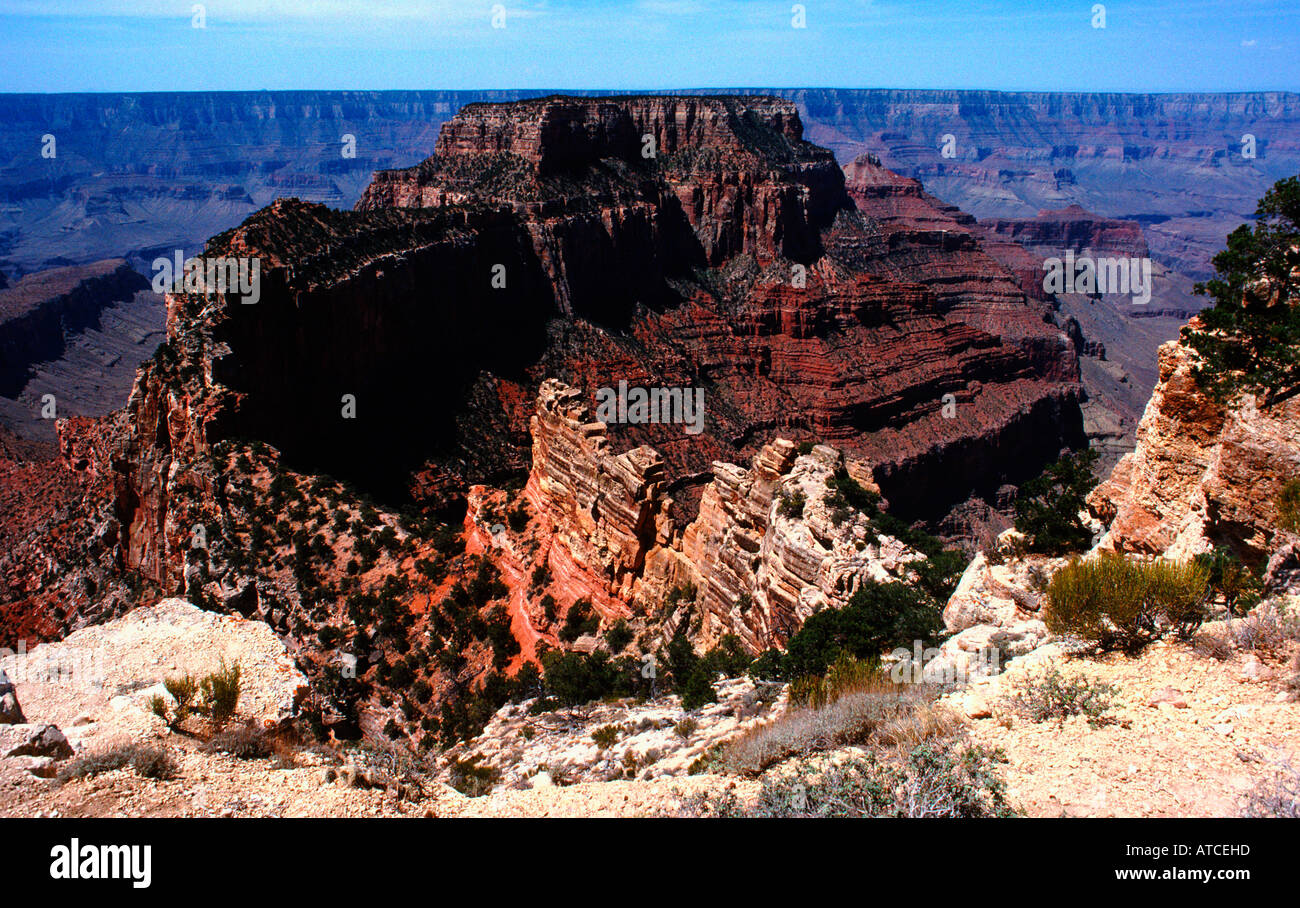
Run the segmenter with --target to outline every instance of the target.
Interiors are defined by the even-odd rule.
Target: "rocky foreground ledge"
[[[724,772],[707,758],[739,737],[781,721],[789,709],[783,686],[736,680],[718,684],[718,702],[688,713],[674,695],[647,702],[618,701],[537,713],[526,703],[505,706],[478,737],[448,752],[417,786],[392,781],[392,754],[340,745],[304,745],[249,759],[204,745],[203,736],[173,732],[148,708],[163,679],[184,671],[204,672],[225,660],[238,660],[245,674],[240,716],[271,730],[291,718],[304,681],[265,624],[200,611],[182,600],[171,599],[34,650],[27,658],[42,667],[83,665],[86,650],[99,654],[87,677],[37,678],[13,655],[1,663],[11,685],[0,693],[17,723],[0,726],[0,816],[641,816],[689,813],[697,798],[733,797],[752,804],[766,779],[789,769],[777,766],[756,777]],[[1009,760],[1001,768],[1011,802],[1032,816],[1235,816],[1252,790],[1276,778],[1300,739],[1300,707],[1290,666],[1296,657],[1294,641],[1275,652],[1232,646],[1214,656],[1191,644],[1160,641],[1140,657],[1079,658],[1054,642],[1011,660],[1002,673],[952,690],[934,706],[951,720],[943,732],[948,740],[1001,748]],[[1078,716],[1059,723],[1028,721],[1012,701],[1022,680],[1050,668],[1113,687],[1113,704],[1100,725]],[[85,778],[59,779],[60,769],[85,756],[125,742],[164,749],[175,764],[167,779],[145,778],[128,766]],[[474,795],[452,770],[465,762],[494,768]],[[842,747],[821,755],[834,763],[866,752],[861,747]],[[1300,597],[1289,597],[1282,607],[1300,616]],[[1223,635],[1223,623],[1211,623],[1205,631]]]

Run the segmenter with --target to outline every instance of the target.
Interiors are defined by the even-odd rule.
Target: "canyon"
[[[830,150],[845,168],[869,153],[893,173],[922,182],[928,192],[998,230],[1041,219],[1048,229],[1009,228],[1013,238],[1033,248],[1032,259],[1105,246],[1115,236],[1155,259],[1157,302],[1141,313],[1124,310],[1119,299],[1095,305],[1065,297],[1059,304],[1081,324],[1077,344],[1110,353],[1081,359],[1087,433],[1109,464],[1132,447],[1136,421],[1155,381],[1155,348],[1176,335],[1178,315],[1198,308],[1190,283],[1209,276],[1209,258],[1272,181],[1300,170],[1300,139],[1296,95],[1285,93],[1134,95],[823,89],[746,89],[728,94],[762,94],[793,101],[810,140]],[[149,278],[154,258],[196,254],[210,237],[233,227],[276,198],[291,197],[349,208],[367,191],[375,171],[417,164],[435,144],[440,128],[467,104],[521,100],[543,93],[518,91],[284,92],[30,95],[0,95],[0,231],[0,272],[13,281],[35,272],[120,258]],[[137,296],[131,304],[109,307],[104,326],[84,337],[74,331],[61,341],[75,352],[40,363],[43,387],[0,398],[0,421],[11,431],[47,446],[54,440],[49,421],[32,418],[33,404],[48,390],[75,414],[100,415],[125,404],[132,371],[156,343],[164,309],[161,298]],[[984,237],[983,246],[993,256],[1024,257],[1009,245]],[[1257,136],[1256,157],[1243,158],[1240,137]],[[58,140],[54,158],[41,156],[45,134]],[[1021,289],[1037,294],[1023,261]],[[109,377],[99,363],[123,356]],[[1081,232],[1089,220],[1108,238]],[[1130,315],[1155,316],[1138,325]],[[948,134],[952,157],[943,156]]]
[[[205,256],[258,259],[262,293],[254,306],[214,292],[166,294],[166,340],[140,369],[125,408],[99,419],[61,419],[55,461],[8,464],[6,526],[15,543],[4,556],[6,631],[48,638],[123,613],[142,597],[183,592],[194,601],[261,618],[289,641],[328,719],[372,732],[399,717],[377,697],[410,638],[449,644],[443,622],[465,576],[501,577],[507,622],[523,653],[463,640],[453,661],[418,665],[437,692],[430,708],[557,638],[536,604],[548,588],[564,609],[585,597],[608,619],[657,610],[676,588],[699,589],[700,644],[734,633],[752,651],[783,642],[813,610],[846,600],[863,580],[907,576],[916,553],[869,526],[828,516],[824,490],[841,470],[877,492],[900,519],[937,519],[972,499],[992,502],[1068,448],[1084,444],[1076,347],[1046,301],[1028,296],[969,232],[931,249],[933,234],[893,225],[865,186],[890,177],[866,161],[849,181],[830,153],[803,140],[798,110],[787,100],[744,97],[552,98],[463,108],[442,132],[430,158],[411,169],[379,172],[352,212],[281,199],[206,243]],[[619,382],[707,389],[708,412],[699,435],[670,424],[595,424],[590,416],[595,389]],[[512,558],[496,519],[478,521],[484,501],[528,514]],[[339,680],[338,634],[375,659],[356,685]],[[462,519],[462,550],[447,551],[419,527]],[[807,519],[784,518],[773,496],[778,485],[809,499]],[[545,552],[551,587],[525,589],[537,549]],[[712,569],[710,554],[733,546],[758,552]],[[405,616],[366,631],[365,612],[378,606]],[[59,488],[32,507],[31,489]],[[659,615],[655,627],[670,635],[675,618]]]
[[[785,642],[811,614],[845,604],[866,582],[916,581],[927,556],[895,532],[835,504],[834,491],[849,482],[903,528],[920,522],[963,540],[1003,528],[1013,490],[1067,450],[1096,444],[1118,459],[1142,404],[1143,357],[1186,312],[1172,277],[1140,319],[1121,300],[1044,292],[1041,265],[1053,250],[1154,257],[1139,225],[1072,206],[979,218],[939,199],[868,150],[842,166],[830,150],[807,141],[798,105],[777,96],[542,97],[506,104],[470,102],[447,119],[423,162],[375,173],[351,210],[280,197],[205,243],[204,255],[260,262],[258,302],[210,291],[165,294],[165,339],[139,369],[123,408],[58,420],[55,458],[0,461],[0,601],[5,639],[55,639],[168,595],[266,623],[282,639],[309,685],[302,712],[339,737],[403,737],[426,744],[480,727],[500,702],[501,685],[549,649],[592,651],[592,634],[569,635],[566,620],[584,602],[603,627],[628,621],[641,654],[655,652],[684,629],[699,650],[729,639],[752,655]],[[704,391],[703,432],[668,423],[598,422],[593,416],[597,390],[621,383]],[[1145,493],[1115,491],[1112,537],[1143,518],[1119,500]],[[1119,478],[1144,458],[1145,419]],[[98,267],[128,282],[141,277],[116,261]],[[65,344],[72,304],[54,307]],[[15,274],[18,289],[50,272]]]

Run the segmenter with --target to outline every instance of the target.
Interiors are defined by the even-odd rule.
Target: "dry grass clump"
[[[206,753],[224,753],[238,759],[249,760],[274,758],[272,769],[291,768],[296,765],[299,748],[293,732],[267,729],[255,720],[248,719],[243,722],[220,729],[200,747]]]
[[[1199,655],[1219,661],[1225,661],[1231,657],[1234,651],[1232,642],[1225,634],[1206,632],[1200,632],[1193,640],[1193,649]]]
[[[1072,716],[1081,715],[1087,718],[1090,725],[1097,726],[1111,723],[1114,718],[1106,716],[1118,691],[1115,686],[1082,676],[1067,677],[1054,666],[1035,674],[1027,675],[1019,680],[1008,697],[1008,704],[1016,712],[1034,722],[1056,721],[1061,722]]]
[[[61,768],[58,775],[59,782],[64,782],[92,777],[129,766],[141,777],[160,780],[173,778],[177,771],[177,763],[166,748],[137,742],[130,742],[115,745],[96,751],[79,755]]]
[[[1273,777],[1260,781],[1247,795],[1243,815],[1249,818],[1287,818],[1300,819],[1300,770],[1288,760],[1283,760],[1277,767]]]
[[[951,734],[959,724],[954,716],[934,703],[938,689],[930,685],[896,684],[877,668],[868,673],[846,666],[835,672],[833,665],[812,702],[820,705],[795,706],[771,722],[755,727],[727,744],[719,755],[718,763],[724,770],[752,776],[787,759],[847,745],[873,743],[888,745],[914,743]]]
[[[1234,647],[1243,651],[1278,655],[1289,641],[1300,640],[1300,621],[1295,616],[1285,613],[1272,603],[1265,603],[1248,616],[1240,620],[1230,622],[1226,632]]]
[[[818,766],[805,763],[765,778],[755,803],[744,803],[730,790],[715,794],[706,791],[683,801],[677,813],[686,816],[776,818],[941,817],[958,818],[1013,817],[1020,813],[1010,802],[997,765],[1006,761],[1003,754],[980,747],[957,748],[928,742],[895,759],[882,760],[873,752]]]

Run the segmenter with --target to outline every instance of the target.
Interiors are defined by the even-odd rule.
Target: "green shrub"
[[[845,469],[841,468],[827,481],[828,491],[823,499],[830,512],[831,521],[837,526],[843,523],[854,510],[871,518],[875,517],[879,512],[880,495],[866,489],[849,475]]]
[[[1171,629],[1189,639],[1205,620],[1208,585],[1208,570],[1195,562],[1151,561],[1146,563],[1108,552],[1086,561],[1076,558],[1055,573],[1048,587],[1045,621],[1052,633],[1075,636],[1105,649],[1136,653]]]
[[[633,691],[632,671],[622,664],[623,660],[611,661],[608,654],[599,650],[589,654],[551,650],[541,655],[546,693],[557,705],[576,706],[617,694],[626,695]]]
[[[1226,547],[1216,547],[1213,552],[1200,554],[1195,557],[1195,562],[1207,571],[1207,581],[1212,592],[1222,598],[1230,616],[1244,614],[1258,602],[1261,585],[1257,576]]]
[[[951,597],[968,565],[970,560],[964,552],[954,549],[942,549],[923,560],[910,564],[917,574],[917,584],[939,603],[944,606]]]
[[[618,653],[625,649],[632,640],[634,636],[625,619],[619,619],[611,625],[605,634],[605,640],[611,652]]]
[[[789,688],[789,699],[792,704],[820,708],[833,703],[846,693],[880,684],[886,680],[880,671],[879,662],[860,659],[850,654],[841,652],[837,659],[829,666],[823,675],[807,675],[799,677],[792,681]]]
[[[698,727],[697,722],[692,718],[688,717],[681,720],[675,724],[673,730],[676,735],[684,741],[689,740]]]
[[[777,681],[786,679],[784,654],[781,650],[774,648],[769,648],[750,664],[748,673],[751,677],[760,680]]]
[[[1108,724],[1106,715],[1118,690],[1114,686],[1081,676],[1067,678],[1054,666],[1019,680],[1008,700],[1014,710],[1034,722],[1053,720],[1061,722],[1072,716],[1083,714],[1091,725]]]
[[[716,692],[713,687],[712,680],[716,672],[708,662],[697,655],[687,635],[686,622],[681,622],[667,648],[668,679],[678,692],[684,709],[693,710],[716,700]]]
[[[223,658],[219,670],[203,678],[200,685],[206,715],[217,726],[222,726],[235,714],[241,691],[241,670],[238,663],[227,665]]]
[[[1215,304],[1201,310],[1196,320],[1181,330],[1182,342],[1196,351],[1198,360],[1193,373],[1198,383],[1216,400],[1226,404],[1243,392],[1255,395],[1262,410],[1300,394],[1300,308],[1296,304],[1298,282],[1294,278],[1300,234],[1300,179],[1294,176],[1277,181],[1260,200],[1251,223],[1240,226],[1227,236],[1226,247],[1214,257],[1215,279],[1194,285],[1194,292],[1211,296]]]
[[[785,517],[795,519],[802,517],[806,502],[806,496],[802,491],[796,490],[781,496],[778,506],[778,513]]]
[[[591,736],[593,741],[601,751],[605,750],[614,744],[618,739],[620,735],[620,730],[618,726],[614,725],[605,725],[595,730]]]
[[[709,703],[716,702],[717,695],[712,683],[711,674],[701,660],[686,676],[685,682],[679,685],[682,709],[695,710]]]
[[[675,609],[681,602],[694,603],[698,592],[694,584],[688,581],[669,591],[665,597],[663,607],[666,612]]]
[[[179,677],[165,679],[163,683],[165,688],[175,701],[172,718],[168,724],[178,725],[188,717],[193,709],[195,698],[198,693],[198,682],[188,673]],[[161,697],[154,697],[153,704],[155,713],[167,721],[165,703]],[[164,708],[162,712],[158,711],[158,701],[162,701]]]
[[[550,581],[550,572],[549,567],[545,561],[537,564],[534,568],[531,575],[531,588],[534,590],[539,590],[545,587]]]
[[[725,634],[719,639],[717,644],[704,654],[703,660],[713,674],[719,674],[726,678],[740,677],[748,670],[753,661],[744,647],[739,637],[734,634]]]
[[[1057,556],[1088,549],[1092,541],[1091,533],[1078,516],[1086,504],[1086,497],[1096,483],[1093,468],[1099,456],[1096,451],[1089,450],[1064,457],[1047,468],[1044,473],[1020,486],[1015,503],[1015,528],[1028,537],[1030,551]]]
[[[595,634],[599,628],[600,620],[599,615],[594,615],[590,600],[584,597],[576,601],[567,613],[565,623],[557,634],[560,640],[567,643],[573,643],[580,637]]]
[[[449,782],[453,788],[469,797],[479,797],[489,794],[502,775],[495,766],[481,764],[482,756],[478,753],[467,758],[454,760],[449,773]]]
[[[1276,504],[1278,515],[1278,525],[1283,529],[1293,533],[1300,533],[1300,478],[1290,480],[1284,484],[1278,496]]]
[[[844,653],[869,661],[878,659],[890,649],[932,639],[942,627],[942,607],[923,593],[905,584],[865,582],[854,594],[847,605],[840,609],[826,609],[809,617],[788,642],[781,675],[786,678],[824,674],[828,666]]]

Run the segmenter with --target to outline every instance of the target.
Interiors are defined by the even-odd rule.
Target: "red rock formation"
[[[1109,527],[1100,548],[1184,558],[1225,543],[1259,566],[1279,547],[1280,537],[1276,504],[1282,485],[1295,477],[1300,458],[1300,401],[1293,399],[1261,411],[1248,396],[1233,406],[1220,406],[1205,395],[1193,378],[1194,354],[1177,341],[1160,347],[1160,380],[1138,428],[1136,449],[1121,460],[1107,481],[1099,485],[1089,497],[1089,509]]]
[[[604,424],[592,419],[579,391],[549,379],[539,390],[536,415],[532,419],[533,463],[525,493],[549,528],[554,553],[550,566],[560,578],[572,572],[557,556],[565,554],[575,567],[603,584],[602,595],[626,602],[631,597],[633,583],[644,568],[646,553],[663,531],[667,502],[664,493],[664,461],[657,451],[644,446],[616,455],[610,451]]]
[[[1051,298],[1081,354],[1081,379],[1088,396],[1082,408],[1091,445],[1102,453],[1104,470],[1133,448],[1135,429],[1156,382],[1156,351],[1162,343],[1176,337],[1180,327],[1199,306],[1186,278],[1170,272],[1158,263],[1152,263],[1151,301],[1137,306],[1130,294],[1060,294]],[[1058,210],[1042,210],[1033,218],[984,220],[977,226],[988,251],[1014,273],[1028,292],[1050,296],[1043,291],[1047,259],[1111,257],[1142,261],[1151,257],[1140,223],[1104,217],[1074,205]]]
[[[533,421],[533,467],[524,493],[538,519],[528,531],[540,544],[537,563],[546,565],[551,578],[546,588],[565,606],[580,598],[589,598],[607,620],[638,614],[657,617],[668,635],[682,616],[664,610],[665,604],[692,587],[697,592],[684,600],[700,610],[697,644],[706,645],[733,633],[753,652],[784,643],[808,616],[823,607],[844,605],[865,579],[884,581],[908,576],[907,562],[922,557],[888,536],[876,537],[862,514],[834,515],[825,501],[829,481],[841,468],[873,490],[870,464],[849,460],[830,446],[816,446],[810,454],[797,458],[794,443],[778,438],[761,449],[749,470],[724,462],[712,463],[713,481],[705,487],[696,518],[684,524],[672,519],[662,477],[663,463],[657,451],[644,446],[616,456],[609,448],[605,424],[593,421],[577,390],[551,378],[542,384]],[[486,547],[497,547],[517,562],[516,534],[484,526],[483,491],[476,489],[467,524]],[[781,513],[778,497],[802,493],[807,503],[798,516]],[[537,609],[522,601],[513,606],[526,612],[519,623],[532,629],[541,624]]]
[[[582,253],[576,247],[601,218],[605,232],[631,231],[662,252],[672,219],[686,216],[708,264],[715,265],[746,253],[765,263],[780,255],[804,260],[818,249],[816,230],[827,223],[841,203],[841,184],[832,153],[802,141],[802,125],[793,104],[771,98],[715,97],[546,98],[509,105],[469,104],[444,126],[432,157],[414,169],[379,173],[356,207],[361,211],[397,207],[439,207],[479,200],[508,205],[528,217],[537,253],[561,288],[567,277],[560,259]],[[657,172],[665,184],[647,186]]]
[[[871,271],[896,279],[926,284],[931,289],[945,314],[1022,345],[1044,375],[1063,381],[1078,381],[1078,366],[1074,352],[1061,343],[1042,293],[1027,295],[1020,284],[981,246],[979,230],[973,217],[925,192],[918,181],[902,177],[882,167],[876,158],[866,154],[846,166],[846,188],[855,205],[873,229],[836,233],[840,254]]]

